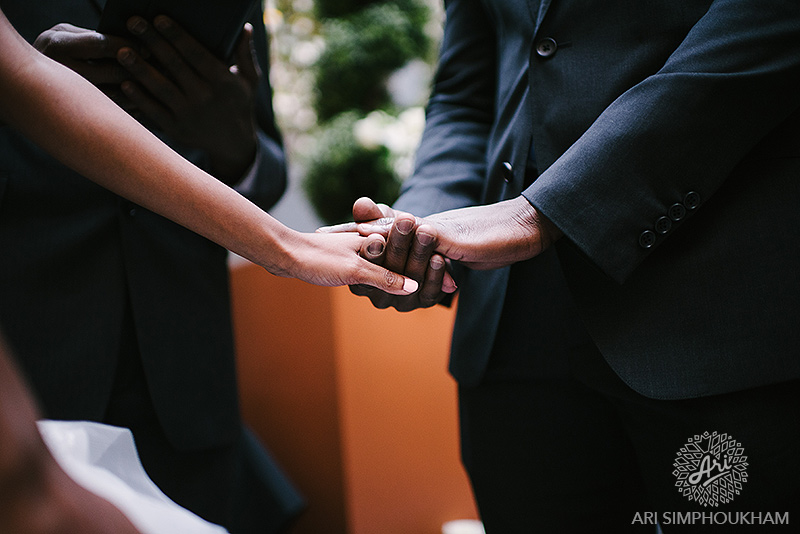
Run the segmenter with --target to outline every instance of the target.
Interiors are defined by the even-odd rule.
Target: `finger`
[[[33,46],[41,52],[55,59],[89,60],[106,59],[113,59],[118,49],[132,44],[130,40],[121,37],[103,34],[87,29],[74,26],[66,23],[61,23],[39,35],[34,42]]]
[[[124,47],[118,53],[117,58],[119,62],[141,86],[145,88],[164,108],[173,111],[178,109],[183,99],[181,92],[174,83],[130,48]]]
[[[316,231],[318,233],[332,233],[355,232],[359,232],[359,224],[354,222],[348,223],[343,223],[335,225],[319,227]]]
[[[424,280],[433,253],[436,245],[436,234],[430,226],[425,226],[426,231],[421,232],[419,228],[415,232],[405,266],[404,274],[420,282]]]
[[[450,273],[446,268],[445,271],[444,278],[442,284],[442,292],[449,294],[454,293],[458,288],[456,283],[454,279]]]
[[[316,232],[321,233],[335,233],[356,232],[365,237],[374,234],[382,235],[384,238],[388,237],[390,231],[394,220],[393,218],[384,218],[364,223],[348,222],[350,223],[342,223],[330,226],[324,226],[317,229]]]
[[[383,261],[383,255],[385,248],[385,239],[380,234],[372,234],[363,241],[360,251],[360,255],[364,258],[377,265],[381,265]]]
[[[373,306],[378,309],[385,309],[392,306],[392,299],[403,298],[394,296],[374,287],[363,284],[350,285],[350,292],[357,296],[364,296],[370,299]],[[414,297],[406,297],[410,299]]]
[[[205,79],[211,79],[225,73],[229,68],[209,50],[170,18],[161,14],[154,18],[153,24],[160,34],[170,46],[164,46],[160,43],[156,43],[157,50],[153,50],[154,53],[158,52],[164,55],[165,66],[176,76],[185,91],[189,88],[183,85],[195,83],[195,72]]]
[[[421,306],[429,307],[437,303],[443,296],[442,286],[446,271],[445,259],[441,255],[435,254],[430,259],[428,265],[418,296],[419,301]]]
[[[253,28],[250,23],[246,23],[238,42],[234,57],[235,60],[236,72],[249,82],[251,86],[257,85],[261,75],[260,69],[258,65],[253,39]]]
[[[419,284],[414,280],[374,264],[362,258],[358,258],[361,260],[359,269],[355,276],[357,279],[352,283],[369,285],[393,295],[409,295],[414,293],[419,289]]]
[[[403,213],[399,213],[395,219],[388,235],[384,259],[384,266],[391,270],[404,273],[408,256],[411,249],[414,236],[414,231],[416,224],[415,218],[409,214]]]
[[[363,222],[370,221],[393,215],[393,210],[387,206],[383,205],[386,211],[368,197],[361,197],[354,202],[353,209],[353,217],[355,222]]]
[[[128,30],[140,40],[150,51],[160,67],[159,72],[163,77],[168,76],[184,94],[200,83],[199,79],[177,51],[154,27],[141,17],[135,16],[126,21]],[[164,102],[173,108],[179,102]]]

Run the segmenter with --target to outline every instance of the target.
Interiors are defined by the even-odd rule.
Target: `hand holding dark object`
[[[120,85],[131,76],[116,60],[118,50],[124,47],[132,48],[136,46],[133,41],[122,37],[102,34],[92,30],[78,27],[65,23],[60,23],[39,35],[34,42],[34,47],[40,52],[78,73],[100,89],[127,111],[131,111],[131,105],[120,94]]]
[[[253,161],[256,147],[256,128],[254,110],[254,96],[261,74],[255,61],[252,42],[252,28],[249,24],[245,26],[234,54],[234,66],[229,66],[220,60],[167,16],[157,16],[151,24],[141,17],[130,17],[127,28],[149,54],[146,58],[132,47],[118,49],[117,58],[132,79],[121,83],[122,92],[138,111],[140,117],[185,146],[202,149],[210,155],[211,173],[229,184],[238,180]]]

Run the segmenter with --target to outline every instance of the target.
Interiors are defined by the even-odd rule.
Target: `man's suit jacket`
[[[67,169],[11,130],[2,126],[0,136],[0,322],[43,406],[45,415],[50,418],[103,420],[113,382],[123,323],[129,307],[153,404],[172,444],[185,450],[232,443],[241,433],[235,375],[226,250],[161,217],[120,198]],[[261,162],[250,190],[244,192],[265,209],[275,203],[285,187],[285,162],[272,111],[271,90],[265,75],[257,99]],[[102,6],[90,1],[46,1],[28,2],[3,0],[2,9],[28,41],[60,21],[83,27],[96,28]],[[253,23],[261,71],[270,72],[263,24]],[[205,155],[184,151],[185,155],[203,167]]]
[[[450,369],[463,385],[478,384],[501,346],[547,359],[557,354],[557,343],[581,336],[578,316],[614,371],[635,390],[650,397],[671,399],[717,394],[800,377],[798,314],[800,310],[800,254],[796,245],[800,227],[800,5],[792,0],[703,0],[594,3],[565,0],[454,0],[446,2],[446,25],[440,63],[414,177],[407,182],[397,207],[422,214],[523,195],[566,234],[553,253],[495,272],[468,272],[462,281]],[[511,344],[499,334],[508,320],[526,329]],[[566,326],[561,339],[542,347],[541,334]],[[558,288],[566,279],[578,313]],[[514,310],[502,304],[514,295]],[[529,360],[516,363],[536,372]]]

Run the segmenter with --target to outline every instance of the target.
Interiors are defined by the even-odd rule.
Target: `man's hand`
[[[481,270],[498,268],[535,257],[554,243],[562,235],[561,231],[531,205],[523,196],[492,204],[451,210],[427,217],[418,227],[418,231],[427,231],[428,224],[439,234],[438,252],[471,268]]]
[[[115,56],[133,79],[121,83],[122,91],[144,119],[177,141],[187,146],[202,149],[211,156],[211,173],[227,183],[236,182],[253,162],[256,146],[256,128],[254,116],[254,98],[260,76],[252,45],[252,28],[249,24],[245,26],[234,55],[235,65],[230,67],[217,58],[207,49],[166,16],[157,16],[151,25],[142,17],[132,17],[128,22],[128,29],[151,55],[146,58],[132,47],[122,47]]]
[[[436,235],[437,241],[435,251],[470,268],[483,270],[502,267],[534,257],[540,253],[562,236],[560,230],[534,208],[523,196],[488,205],[455,209],[416,220],[416,233]],[[396,214],[366,222],[347,223],[329,228],[325,231],[357,231],[363,235],[378,234],[389,238],[399,216]]]
[[[45,31],[36,38],[34,46],[38,51],[78,73],[103,91],[118,104],[127,109],[119,90],[121,84],[131,76],[116,60],[118,49],[125,47],[135,47],[133,41],[119,37],[101,34],[92,30],[81,28],[65,23],[61,23]]]
[[[395,211],[383,204],[379,205],[367,198],[361,198],[354,203],[353,216],[356,223],[365,222],[380,224],[382,220],[388,222],[388,229],[385,234],[386,242],[384,247],[374,246],[363,249],[361,255],[367,259],[392,271],[404,274],[419,283],[420,289],[411,295],[403,296],[389,294],[374,287],[363,285],[354,285],[349,288],[356,295],[369,297],[375,307],[382,309],[392,307],[400,311],[409,311],[420,308],[430,307],[441,301],[444,296],[456,290],[456,285],[447,271],[445,259],[434,251],[437,244],[436,234],[432,231],[418,232],[416,218],[409,214]]]

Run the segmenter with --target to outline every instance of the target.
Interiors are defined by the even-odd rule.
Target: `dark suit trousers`
[[[132,322],[129,312],[123,325],[120,353],[114,387],[104,423],[125,427],[131,429],[143,465],[147,473],[160,489],[174,501],[208,521],[224,526],[228,524],[231,492],[237,463],[236,444],[207,450],[187,451],[176,449],[168,440],[164,433],[151,399],[140,357]]]
[[[511,379],[504,365],[498,379],[491,365],[481,386],[459,389],[463,464],[469,473],[480,512],[488,534],[622,532],[655,532],[655,526],[633,522],[637,512],[679,513],[690,512],[789,512],[790,525],[695,525],[688,526],[662,525],[663,532],[791,532],[800,518],[800,420],[796,415],[800,402],[800,382],[789,382],[718,396],[675,401],[654,400],[635,393],[618,378],[591,343],[563,357],[569,364],[561,372],[538,378],[523,375],[519,380]],[[747,480],[732,501],[715,507],[704,507],[683,497],[676,487],[673,464],[680,450],[692,436],[715,432],[727,434],[741,444],[747,457]]]

